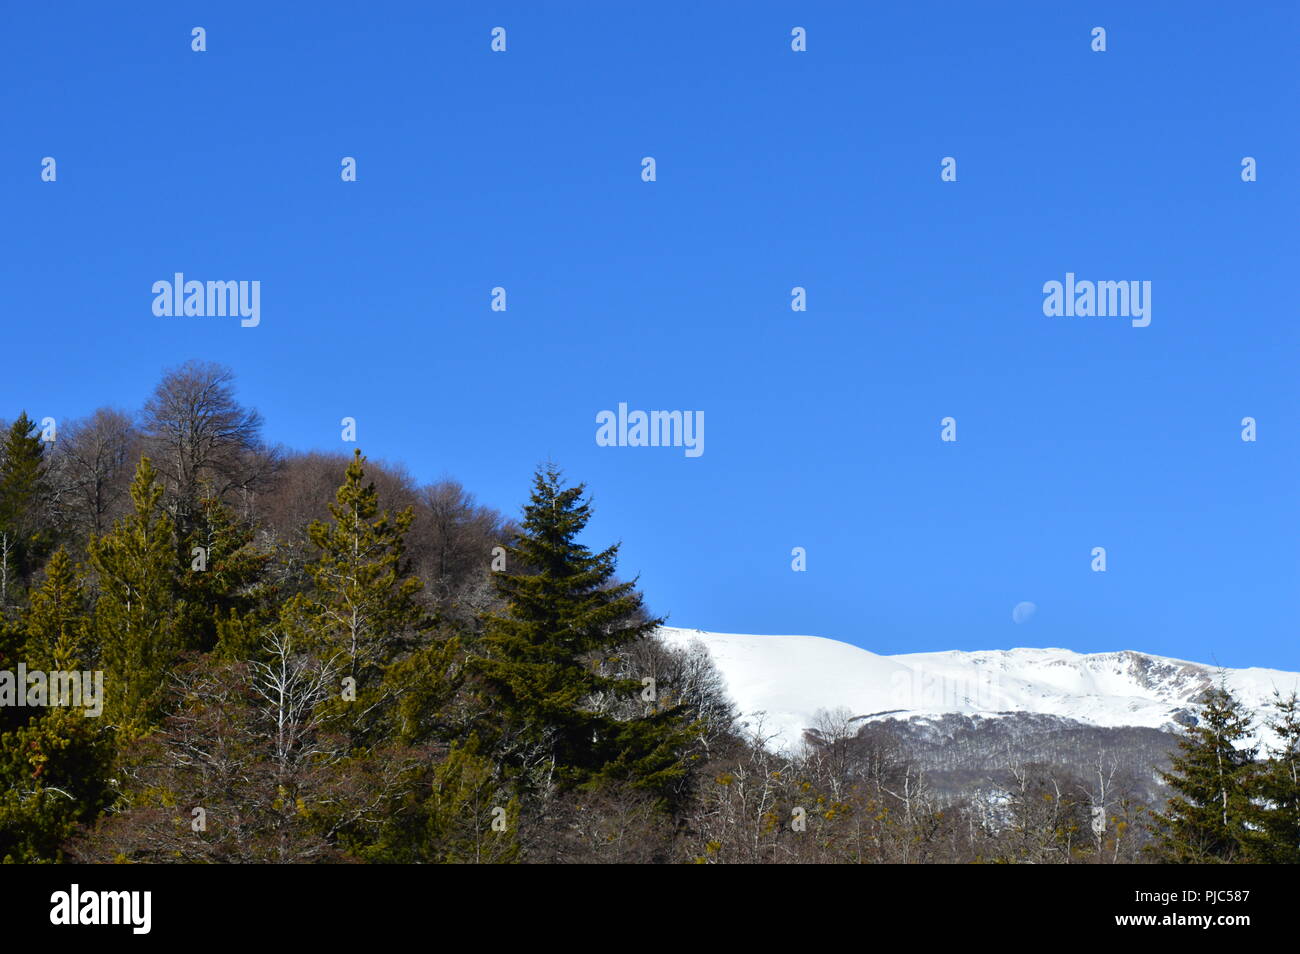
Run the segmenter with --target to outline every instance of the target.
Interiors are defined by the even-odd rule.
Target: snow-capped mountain
[[[684,649],[697,642],[710,654],[744,720],[754,727],[761,712],[763,733],[774,735],[773,745],[795,745],[818,711],[843,707],[866,719],[925,719],[950,714],[991,717],[1017,712],[1050,715],[1100,727],[1135,726],[1171,730],[1190,722],[1198,695],[1223,677],[1228,689],[1256,714],[1259,723],[1276,689],[1284,694],[1300,690],[1300,674],[1260,668],[1228,669],[1130,651],[1084,654],[1062,649],[1022,649],[968,652],[953,651],[885,656],[839,641],[815,636],[726,634],[665,627],[658,634],[667,643]]]

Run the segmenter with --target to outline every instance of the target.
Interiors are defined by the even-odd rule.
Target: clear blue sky
[[[357,417],[360,447],[372,457],[404,461],[422,481],[453,475],[487,503],[517,513],[535,464],[551,456],[595,493],[591,544],[623,540],[622,566],[672,624],[723,631],[826,634],[884,653],[1047,645],[1090,651],[1130,648],[1228,665],[1299,669],[1300,500],[1296,290],[1298,5],[1291,3],[384,3],[131,3],[9,4],[0,33],[2,278],[7,328],[0,415],[79,416],[104,403],[138,409],[164,368],[195,356],[232,365],[244,400],[266,414],[268,439],[300,448],[340,449],[339,418]],[[153,316],[151,284],[180,270],[190,278],[261,280],[262,322]],[[704,410],[706,450],[596,447],[594,415],[623,401],[633,408]],[[1082,278],[1153,282],[1152,321],[1044,317],[1042,285],[1070,271]],[[507,287],[508,312],[489,311],[490,288]],[[957,443],[939,441],[941,417],[958,419]],[[808,288],[809,311],[790,311],[792,286]],[[341,157],[357,158],[358,182],[340,182]],[[1241,182],[1241,157],[1257,158],[1259,182]],[[942,157],[958,159],[958,182],[940,182]],[[791,27],[807,28],[808,52],[790,51]],[[1108,572],[1090,571],[1092,547],[1107,547]],[[1256,444],[1239,439],[1243,416],[1259,420]],[[490,52],[492,27],[507,28],[507,53]],[[659,181],[641,182],[640,159],[655,156]],[[1024,625],[1010,619],[1020,600],[1040,607]],[[191,27],[206,28],[208,52],[191,52]],[[1094,25],[1108,29],[1106,53],[1089,49]],[[39,180],[43,156],[57,159],[57,182]],[[793,546],[808,551],[807,572],[790,571]]]

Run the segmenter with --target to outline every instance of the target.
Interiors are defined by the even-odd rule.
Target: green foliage
[[[90,822],[111,801],[106,777],[114,748],[100,717],[86,715],[82,707],[49,706],[43,710],[21,709],[17,711],[31,714],[27,723],[0,736],[0,785],[5,793],[0,799],[0,857],[6,861],[29,862],[62,860],[61,847],[79,824]],[[90,669],[85,598],[78,575],[65,550],[58,549],[48,563],[42,585],[34,594],[24,620],[28,669],[47,671],[69,671]]]
[[[23,411],[0,439],[0,607],[9,604],[38,567],[53,545],[54,533],[46,518],[45,505],[48,493],[43,464],[44,446],[36,426]]]
[[[19,663],[26,660],[27,633],[20,619],[0,616],[0,671],[15,671]],[[29,721],[31,714],[29,709],[17,707],[0,707],[0,733],[16,729]]]
[[[281,625],[297,644],[326,658],[355,692],[355,701],[341,695],[330,702],[334,722],[347,730],[357,745],[373,744],[397,696],[392,681],[386,678],[390,668],[418,645],[418,639],[430,623],[416,599],[423,583],[409,574],[404,557],[404,538],[414,516],[409,509],[394,515],[379,511],[378,495],[373,483],[364,483],[364,459],[358,449],[330,508],[333,522],[315,521],[307,530],[318,554],[307,568],[313,587],[288,601],[281,614]]]
[[[86,717],[79,708],[52,707],[24,728],[0,736],[0,785],[5,793],[0,798],[0,859],[25,863],[62,860],[62,847],[79,824],[89,823],[112,801],[106,776],[114,750],[100,718]]]
[[[1278,740],[1267,761],[1261,765],[1257,780],[1258,809],[1255,820],[1261,835],[1252,852],[1252,860],[1264,863],[1300,864],[1300,698],[1293,692],[1288,696],[1276,695],[1273,704],[1273,714],[1269,723]]]
[[[433,638],[403,659],[391,665],[385,675],[384,688],[396,699],[387,733],[400,744],[415,745],[452,740],[461,736],[464,717],[457,704],[463,677],[461,639],[455,635],[434,634]]]
[[[519,800],[511,795],[490,761],[479,753],[478,739],[472,735],[464,744],[452,746],[447,756],[424,773],[421,785],[391,817],[380,839],[363,853],[366,860],[385,863],[511,863],[518,860],[520,848],[518,838]]]
[[[78,572],[66,550],[60,546],[47,563],[43,583],[32,595],[24,620],[26,639],[25,654],[29,668],[48,669],[71,669],[92,664],[94,658],[87,601]]]
[[[617,701],[635,699],[642,689],[640,680],[608,672],[621,649],[651,633],[663,620],[646,617],[635,583],[614,580],[617,544],[595,554],[577,540],[591,515],[582,485],[565,488],[555,467],[538,470],[520,534],[506,550],[508,569],[493,576],[506,610],[486,617],[484,635],[472,665],[491,702],[495,745],[504,763],[514,770],[525,790],[539,788],[552,776],[563,788],[621,778],[660,790],[683,773],[680,752],[686,737],[679,706],[638,717],[618,718]]]
[[[1221,685],[1207,691],[1199,707],[1197,724],[1181,738],[1178,751],[1172,755],[1170,770],[1161,774],[1174,793],[1163,812],[1155,816],[1158,835],[1153,851],[1158,860],[1165,863],[1219,863],[1240,861],[1251,852],[1258,835],[1250,823],[1256,811],[1251,799],[1254,791],[1256,748],[1239,744],[1252,735],[1251,719],[1239,701]]]
[[[273,615],[269,607],[269,588],[263,581],[271,557],[254,546],[254,528],[237,520],[226,504],[209,498],[199,502],[192,519],[192,530],[181,545],[178,564],[182,569],[177,578],[178,590],[182,607],[178,628],[184,648],[208,653],[222,643],[222,657],[229,659],[249,658],[244,654],[253,651],[252,634],[271,622]]]
[[[172,522],[160,507],[162,491],[149,458],[142,458],[130,489],[134,512],[116,523],[110,534],[90,540],[89,558],[98,578],[99,596],[95,606],[94,631],[106,677],[107,700],[105,718],[128,733],[143,731],[158,718],[168,675],[182,647],[177,628],[186,607],[177,597],[178,564]]]
[[[419,579],[408,575],[404,557],[404,538],[413,517],[409,509],[396,515],[380,514],[376,486],[364,483],[364,459],[358,449],[330,508],[334,522],[314,521],[308,529],[309,538],[318,551],[315,561],[306,567],[314,588],[296,601],[303,618],[310,623],[312,644],[328,654],[338,654],[337,665],[363,687],[373,686],[396,656],[413,645],[415,634],[427,624],[415,598],[422,585]]]

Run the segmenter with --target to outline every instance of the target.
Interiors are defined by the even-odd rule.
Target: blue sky
[[[365,454],[405,462],[422,481],[452,475],[489,504],[516,513],[536,463],[551,457],[592,488],[597,508],[589,543],[623,540],[622,566],[673,625],[734,632],[820,634],[886,653],[1050,645],[1090,651],[1130,648],[1227,665],[1300,669],[1296,272],[1298,7],[1291,3],[681,4],[543,3],[189,4],[10,4],[0,36],[4,126],[0,181],[6,236],[0,273],[8,325],[0,415],[79,416],[104,403],[138,409],[164,368],[196,356],[232,366],[244,400],[265,413],[268,439],[299,448],[341,449],[339,419],[353,415]],[[1070,271],[1085,279],[1151,281],[1153,321],[1044,317],[1042,284]],[[262,322],[153,316],[151,285],[179,271],[196,280],[260,280]],[[597,447],[594,415],[617,406],[704,411],[707,449]],[[340,181],[341,157],[357,158],[358,182]],[[1257,158],[1258,182],[1241,182],[1241,157]],[[957,158],[958,181],[940,182],[942,157]],[[1240,440],[1242,417],[1258,419],[1258,442]],[[789,49],[793,26],[807,28],[808,52]],[[507,52],[489,50],[492,27],[507,28]],[[942,417],[957,418],[958,441],[940,441]],[[808,311],[790,311],[794,285],[807,288]],[[1039,606],[1026,624],[1011,621],[1020,600]],[[641,157],[656,157],[657,182],[641,181]],[[1107,52],[1090,50],[1092,27],[1107,28]],[[57,159],[57,182],[40,181],[42,157]],[[1090,570],[1092,547],[1107,548],[1107,572]],[[496,285],[507,288],[508,311],[488,309]],[[792,547],[807,548],[807,572],[791,571]],[[207,29],[207,52],[190,50],[192,27]]]

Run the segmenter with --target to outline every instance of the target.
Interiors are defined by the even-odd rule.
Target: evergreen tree
[[[83,696],[83,707],[72,706],[67,698],[35,712],[28,723],[0,737],[0,855],[6,862],[62,861],[61,847],[79,824],[89,823],[110,803],[107,775],[114,748],[100,718],[88,713]],[[25,621],[28,667],[35,670],[68,672],[88,670],[85,601],[81,583],[67,553],[61,547],[48,562],[44,583],[33,595]]]
[[[562,788],[618,778],[661,791],[683,773],[680,751],[686,737],[680,706],[661,708],[639,717],[617,718],[612,700],[635,699],[643,691],[641,680],[614,672],[619,653],[657,628],[663,620],[647,617],[634,582],[615,581],[617,544],[595,554],[577,540],[592,515],[583,485],[564,488],[559,470],[549,465],[538,470],[519,536],[506,548],[507,570],[493,574],[505,610],[486,617],[484,634],[472,665],[490,700],[489,718],[499,753],[525,789],[540,789],[552,777]]]
[[[0,735],[0,831],[0,861],[25,863],[62,860],[62,847],[79,825],[92,822],[112,801],[107,779],[114,748],[99,718],[86,717],[81,708],[51,707],[29,724],[13,732]]]
[[[1180,738],[1178,750],[1172,755],[1170,771],[1160,773],[1173,792],[1163,812],[1155,816],[1156,840],[1152,850],[1162,863],[1233,863],[1252,852],[1257,835],[1250,823],[1256,809],[1252,803],[1257,747],[1240,745],[1252,734],[1251,718],[1245,708],[1222,684],[1207,690],[1198,708],[1198,723]]]
[[[26,660],[25,648],[27,641],[26,631],[19,618],[0,615],[0,671],[15,672],[19,663]],[[0,733],[18,728],[29,721],[31,713],[28,708],[13,706],[0,706]]]
[[[89,666],[94,661],[89,631],[89,616],[87,602],[78,572],[65,548],[59,547],[46,564],[43,584],[32,594],[24,621],[26,644],[25,654],[28,667],[45,670],[73,668],[68,665],[57,665],[59,661],[75,660],[78,666]]]
[[[365,860],[377,863],[513,863],[519,859],[518,829],[519,800],[511,795],[490,761],[479,753],[478,739],[472,735],[462,743],[453,745],[443,760],[423,767],[421,782],[389,816],[377,840],[360,853]]]
[[[477,739],[472,736],[464,745],[453,746],[446,759],[436,768],[431,788],[433,793],[421,848],[435,860],[444,863],[508,863],[517,860],[519,849],[517,839],[518,801],[504,791],[500,781],[489,762],[477,754]]]
[[[1270,727],[1279,739],[1276,745],[1270,749],[1269,758],[1261,767],[1258,792],[1260,803],[1258,818],[1261,837],[1254,859],[1264,863],[1300,864],[1300,697],[1293,691],[1289,696],[1275,695]]]
[[[273,617],[268,605],[269,591],[263,580],[271,555],[258,551],[254,545],[254,529],[238,520],[228,506],[211,497],[199,501],[192,515],[192,530],[180,546],[179,565],[184,568],[178,575],[178,589],[184,611],[178,628],[184,648],[207,652],[223,642],[223,656],[230,659],[245,658],[254,646],[253,634],[271,622]]]
[[[318,553],[307,569],[313,587],[287,601],[280,624],[296,645],[312,650],[336,668],[347,692],[355,692],[355,699],[342,694],[330,704],[356,744],[371,744],[402,689],[385,678],[391,667],[415,649],[430,624],[416,598],[423,583],[409,574],[404,554],[404,538],[414,516],[409,509],[395,515],[380,513],[376,486],[364,482],[364,458],[358,449],[330,508],[333,522],[316,521],[307,530]]]
[[[162,490],[148,456],[141,460],[129,492],[135,509],[102,538],[91,538],[89,549],[90,562],[97,574],[100,594],[95,606],[93,625],[105,674],[107,696],[106,717],[111,724],[130,731],[143,730],[159,716],[167,678],[181,648],[176,626],[185,607],[177,598],[178,559],[172,522],[161,507]]]
[[[69,668],[55,665],[56,656],[86,660],[85,601],[80,582],[66,552],[61,547],[48,562],[43,584],[32,593],[29,607],[21,617],[7,623],[0,622],[0,670],[14,671],[19,662],[23,662],[29,671]],[[0,707],[0,732],[15,730],[36,718],[38,710],[25,707]]]
[[[8,429],[0,441],[0,608],[11,603],[15,593],[35,571],[46,554],[52,541],[52,532],[45,515],[48,489],[45,480],[43,464],[44,445],[36,427],[24,411]]]

